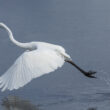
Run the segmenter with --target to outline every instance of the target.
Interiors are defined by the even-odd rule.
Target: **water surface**
[[[11,28],[16,39],[22,42],[37,41],[43,41],[61,45],[66,49],[67,53],[69,53],[73,60],[75,62],[79,65],[86,70],[93,70],[97,71],[97,79],[90,79],[85,77],[78,71],[70,65],[66,63],[62,68],[50,74],[42,76],[42,77],[35,79],[28,84],[24,87],[17,90],[12,91],[0,92],[0,103],[2,103],[2,99],[9,96],[16,96],[24,100],[29,100],[33,105],[37,106],[41,109],[46,110],[86,110],[90,109],[105,110],[110,110],[110,86],[108,85],[110,76],[110,41],[110,5],[109,7],[110,1],[108,0],[75,0],[35,0],[31,1],[23,0],[22,1],[14,0],[9,1],[5,0],[0,0],[0,21],[4,22]],[[15,60],[24,50],[18,47],[11,43],[5,31],[1,30],[0,33],[0,76],[12,65]],[[1,105],[1,109],[3,109]]]

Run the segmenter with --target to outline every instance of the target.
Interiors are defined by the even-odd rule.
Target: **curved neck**
[[[4,28],[8,33],[10,40],[16,45],[23,48],[30,49],[32,47],[28,44],[30,43],[21,43],[15,40],[13,36],[12,32],[5,24],[1,23],[0,22],[0,27]]]

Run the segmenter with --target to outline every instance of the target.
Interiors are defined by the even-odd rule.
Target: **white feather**
[[[18,58],[15,62],[0,78],[0,89],[1,87],[3,92],[4,91],[7,89],[11,90],[20,88],[21,87],[22,87],[28,83],[33,79],[39,77],[43,75],[51,72],[55,70],[59,67],[60,67],[64,64],[64,60],[67,58],[70,58],[70,56],[66,53],[64,48],[60,46],[51,44],[50,43],[40,42],[35,42],[23,43],[19,42],[14,39],[12,31],[3,23],[0,23],[0,27],[6,30],[8,33],[10,40],[16,45],[20,47],[24,48],[31,51],[29,51],[24,52],[19,58],[18,56]]]
[[[0,88],[2,88],[2,92],[3,91],[7,89],[11,90],[20,88],[21,87],[22,87],[28,83],[33,79],[39,77],[43,75],[51,72],[55,70],[59,67],[61,67],[64,63],[64,57],[57,53],[57,52],[50,49],[37,49],[39,50],[27,51],[25,52],[19,57],[18,58],[13,65],[9,68],[7,72],[0,77]]]

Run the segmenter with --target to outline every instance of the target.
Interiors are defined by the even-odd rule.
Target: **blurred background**
[[[1,104],[3,99],[9,95],[21,97],[28,100],[35,105],[44,110],[68,110],[66,109],[73,110],[86,110],[90,108],[102,110],[110,110],[110,88],[109,84],[110,74],[110,39],[110,0],[29,0],[9,0],[11,1],[5,0],[0,0],[0,22],[4,23],[10,27],[13,33],[15,38],[19,41],[23,42],[38,41],[42,41],[56,44],[61,45],[65,48],[67,52],[72,58],[74,62],[86,70],[92,70],[97,71],[97,79],[90,79],[85,77],[78,71],[72,66],[66,63],[61,69],[59,69],[52,73],[33,80],[28,84],[18,90],[2,92],[0,92],[0,102]],[[20,54],[25,51],[25,50],[18,47],[13,44],[9,39],[8,35],[5,30],[0,29],[0,75],[2,75],[13,63]]]

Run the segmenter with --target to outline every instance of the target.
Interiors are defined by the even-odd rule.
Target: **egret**
[[[87,72],[82,69],[73,62],[70,56],[66,53],[64,48],[61,46],[48,43],[44,42],[34,42],[24,43],[18,42],[18,41],[14,39],[13,34],[11,30],[8,26],[3,23],[0,23],[0,27],[6,30],[8,33],[10,40],[16,45],[22,48],[26,49],[26,50],[23,54],[19,56],[12,66],[0,77],[0,87],[2,90],[0,91],[11,90],[17,89],[21,87],[22,87],[28,83],[33,79],[49,73],[52,72],[58,68],[63,66],[64,62],[67,62],[71,64],[75,67],[82,73],[86,76],[90,78],[97,78],[93,75],[97,72],[91,71],[89,71]]]

